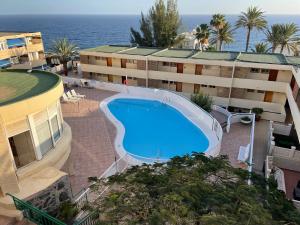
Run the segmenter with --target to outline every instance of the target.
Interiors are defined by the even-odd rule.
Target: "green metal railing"
[[[23,212],[23,216],[30,221],[37,224],[38,225],[66,225],[65,223],[51,216],[47,213],[46,212],[35,207],[29,203],[21,200],[14,196],[10,194],[6,194],[11,197],[12,197],[13,200],[16,208],[17,209]]]
[[[67,225],[67,224],[51,216],[46,212],[40,209],[25,201],[21,200],[14,196],[10,194],[6,194],[11,197],[12,197],[13,200],[16,208],[17,209],[23,212],[23,216],[30,221],[37,224],[38,225]],[[90,213],[78,221],[74,222],[74,224],[72,225],[92,225],[96,224],[98,218],[98,214],[94,212],[95,213]]]

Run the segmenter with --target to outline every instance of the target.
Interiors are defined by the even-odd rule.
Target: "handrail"
[[[24,217],[33,222],[38,224],[45,225],[43,224],[52,225],[66,225],[65,223],[49,215],[49,214],[42,210],[37,208],[30,204],[25,201],[19,199],[11,194],[7,193],[6,195],[10,196],[13,200],[16,208],[17,209],[23,212]]]

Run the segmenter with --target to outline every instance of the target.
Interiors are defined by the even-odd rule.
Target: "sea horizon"
[[[67,38],[81,49],[85,49],[95,47],[100,45],[117,44],[130,44],[130,28],[139,29],[139,24],[140,14],[46,14],[5,14],[7,15],[0,14],[1,21],[0,26],[0,31],[29,32],[41,32],[42,34],[46,52],[50,49],[53,41],[62,38]],[[212,14],[181,14],[182,24],[179,30],[180,33],[191,31],[198,25],[202,23],[209,23],[211,18]],[[235,41],[232,44],[224,45],[224,51],[245,51],[246,33],[245,29],[236,29],[234,36]],[[300,28],[300,15],[284,14],[266,14],[265,16],[269,26],[278,22],[282,23],[295,22]],[[250,46],[251,48],[257,43],[265,40],[265,36],[263,32],[259,32],[255,30],[251,33]],[[239,14],[225,14],[227,20],[234,26]]]

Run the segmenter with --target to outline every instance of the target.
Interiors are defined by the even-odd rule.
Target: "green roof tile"
[[[162,57],[179,58],[187,58],[193,55],[195,52],[194,50],[178,49],[167,49],[153,54],[153,56]]]
[[[242,54],[238,57],[238,61],[247,62],[259,63],[274,64],[284,64],[282,65],[288,64],[288,63],[284,55],[280,54],[266,54],[248,53],[240,53]]]
[[[213,60],[221,60],[232,61],[236,59],[239,54],[239,52],[199,52],[197,53],[190,58],[196,59]]]
[[[101,46],[97,47],[84,50],[82,51],[91,51],[95,52],[112,53],[117,53],[117,52],[125,50],[130,48],[130,46],[118,45],[103,45],[105,46]]]
[[[31,73],[27,73],[26,70],[0,70],[0,106],[13,103],[19,101],[30,98],[31,97],[36,96],[51,89],[59,84],[60,78],[58,75],[49,72],[41,71],[32,71]]]
[[[286,57],[289,64],[296,65],[300,66],[300,57],[298,56],[299,57],[293,56],[289,56],[291,57]]]
[[[120,54],[137,55],[145,56],[150,55],[154,53],[163,50],[159,48],[152,48],[148,47],[150,48],[144,47],[136,47],[138,48],[129,49],[122,52]]]

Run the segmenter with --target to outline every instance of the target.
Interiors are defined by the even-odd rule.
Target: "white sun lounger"
[[[64,92],[63,96],[62,94],[63,102],[68,102],[75,103],[79,101],[79,99],[72,99],[68,98],[68,97]]]
[[[83,95],[76,93],[76,92],[73,88],[71,91],[72,96],[80,98],[84,98],[87,96]]]
[[[249,157],[250,150],[250,146],[249,144],[246,146],[240,146],[239,151],[238,157],[238,161],[242,162],[246,162]]]
[[[66,94],[69,99],[80,100],[81,98],[73,96],[69,90],[67,93],[66,91]]]

